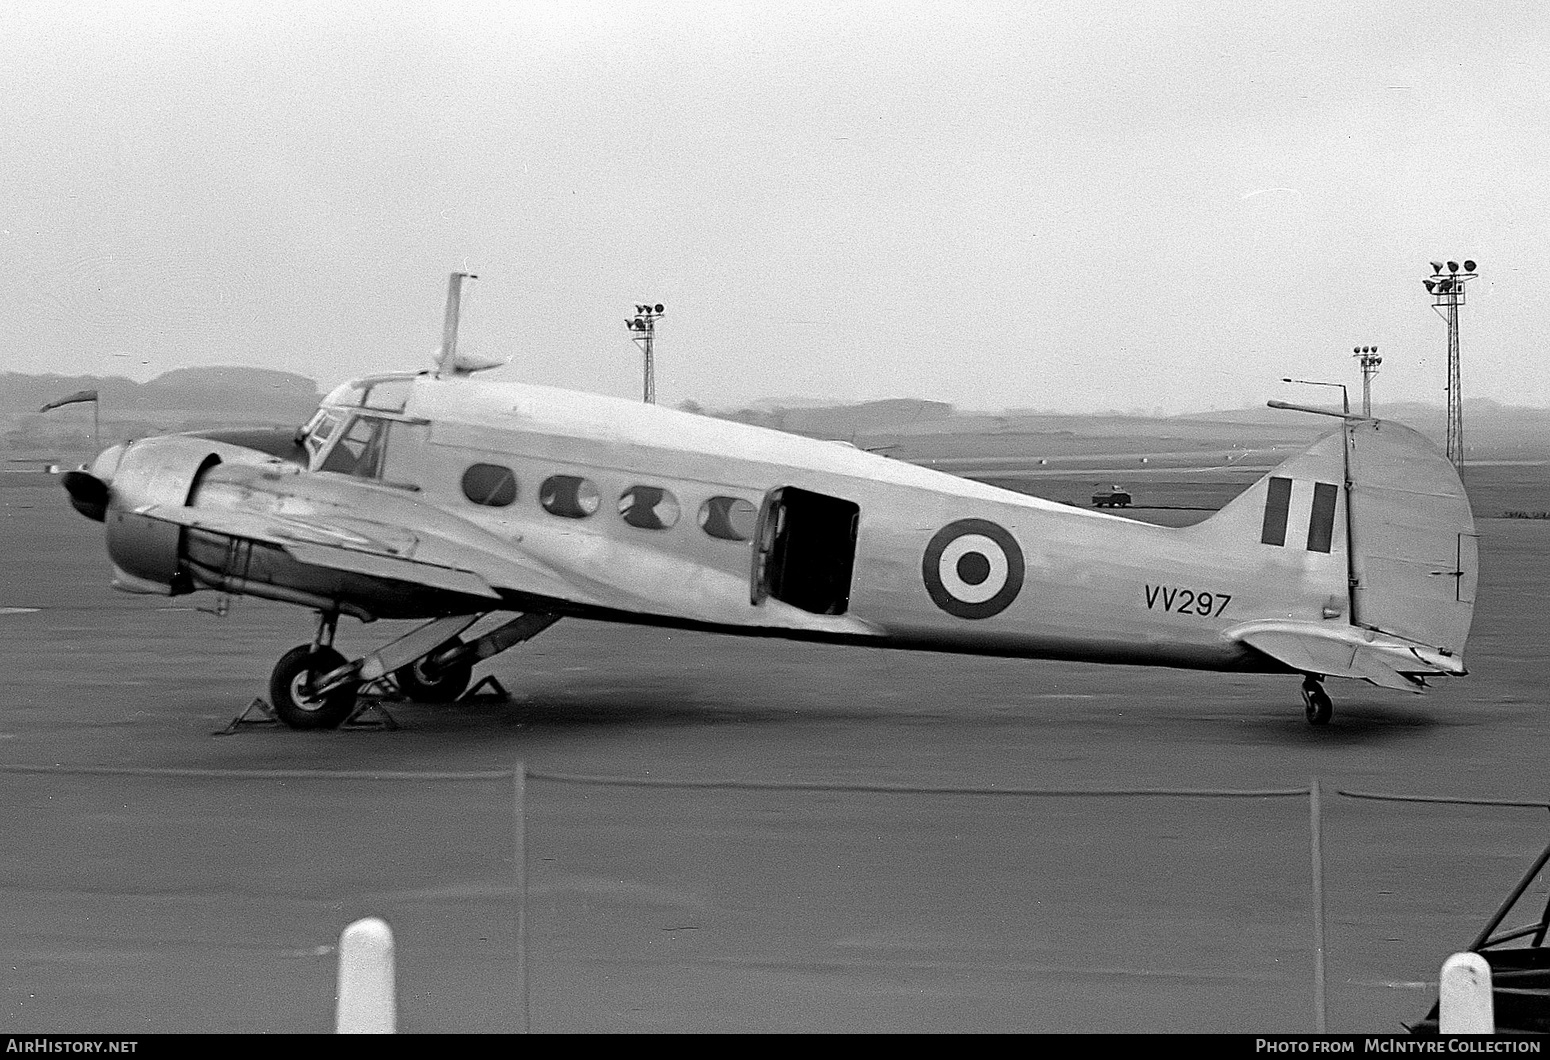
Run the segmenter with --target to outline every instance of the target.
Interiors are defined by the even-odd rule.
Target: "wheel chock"
[[[245,727],[266,726],[277,726],[282,724],[270,704],[263,697],[255,697],[247,707],[240,713],[223,729],[216,731],[212,734],[217,736],[234,734]],[[258,717],[251,717],[256,710]]]
[[[486,675],[456,698],[457,703],[471,701],[481,696],[481,689],[490,689],[486,697],[504,701],[511,698],[509,693],[497,678],[492,675]]]
[[[383,698],[375,695],[363,695],[358,698],[356,707],[337,728],[341,729],[397,731],[400,727],[384,705]]]

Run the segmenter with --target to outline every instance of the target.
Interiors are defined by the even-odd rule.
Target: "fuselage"
[[[369,378],[333,391],[307,429],[308,470],[226,461],[202,474],[189,503],[200,509],[263,512],[335,526],[347,537],[351,518],[397,529],[392,553],[415,561],[419,535],[521,560],[520,588],[505,591],[512,606],[723,631],[987,654],[1228,669],[1285,669],[1221,632],[1256,617],[1319,620],[1345,591],[1344,542],[1323,552],[1237,548],[1209,523],[1176,530],[1030,497],[828,442],[639,403],[543,387],[424,375]],[[310,583],[383,618],[427,616],[490,603],[319,570]],[[196,532],[188,546],[213,564],[225,543],[220,534]]]

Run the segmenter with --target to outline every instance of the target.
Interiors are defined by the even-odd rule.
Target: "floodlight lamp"
[[[664,310],[664,306],[660,303],[655,305],[654,310],[657,314],[661,314]]]
[[[1442,263],[1432,261],[1434,262],[1430,262],[1434,274],[1439,274],[1443,271],[1443,267]]]
[[[1459,270],[1458,262],[1450,261],[1446,263],[1450,273],[1457,273]]]
[[[1476,268],[1476,263],[1471,260],[1466,260],[1463,264],[1464,270],[1467,272],[1474,272]]]
[[[1451,279],[1444,279],[1437,284],[1437,293],[1446,293],[1452,290],[1453,282]]]
[[[1437,284],[1433,280],[1427,279],[1429,280],[1423,280],[1423,284],[1428,292],[1432,292]]]

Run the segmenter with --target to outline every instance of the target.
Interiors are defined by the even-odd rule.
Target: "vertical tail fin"
[[[1477,575],[1475,529],[1469,503],[1456,469],[1432,444],[1411,429],[1395,423],[1354,418],[1270,472],[1211,518],[1191,529],[1204,547],[1255,554],[1260,577],[1278,594],[1263,618],[1226,632],[1298,671],[1364,678],[1389,687],[1415,688],[1424,674],[1463,674],[1463,651],[1471,624]]]

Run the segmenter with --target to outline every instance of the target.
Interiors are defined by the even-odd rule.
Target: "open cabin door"
[[[757,605],[771,597],[817,615],[841,615],[848,609],[859,522],[859,506],[853,502],[787,485],[769,491],[762,504],[755,533],[751,582],[751,603]]]

